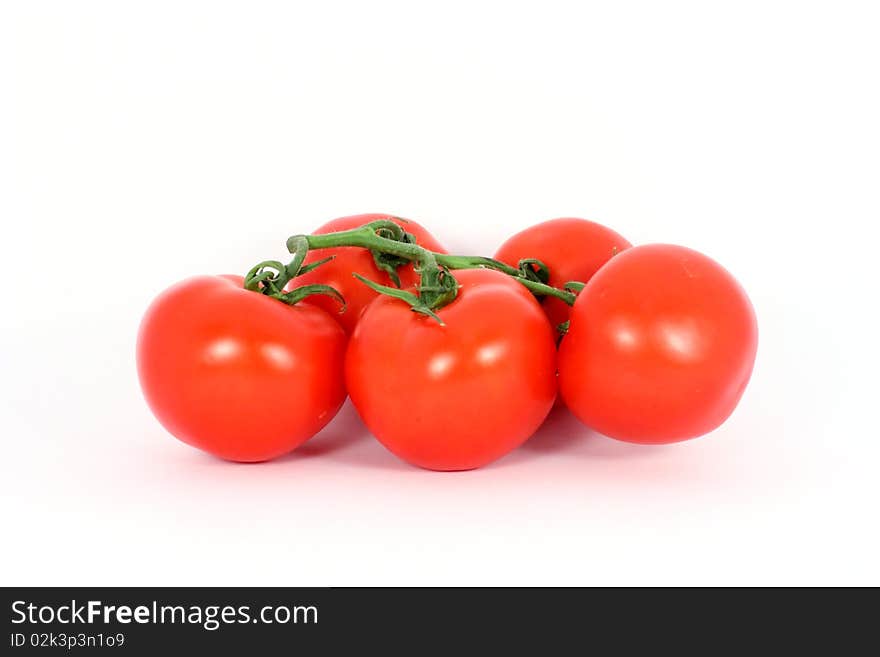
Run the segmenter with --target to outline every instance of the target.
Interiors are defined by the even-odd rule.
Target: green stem
[[[569,305],[573,305],[576,297],[570,292],[553,287],[543,283],[526,278],[521,270],[494,259],[480,256],[465,256],[441,254],[435,254],[438,264],[454,269],[490,268],[509,275],[537,295],[556,297]]]
[[[386,220],[379,220],[354,229],[330,233],[311,235],[297,235],[288,239],[288,249],[292,251],[291,244],[302,238],[306,239],[310,250],[315,249],[342,247],[360,247],[372,250],[378,250],[405,258],[412,261],[417,261],[424,258],[426,254],[433,255],[433,253],[415,244],[382,237],[376,234],[376,230],[383,229],[391,231],[402,237],[403,231],[396,223]]]
[[[349,246],[353,246],[390,253],[419,263],[422,270],[436,269],[438,265],[452,270],[461,269],[489,268],[510,275],[535,294],[555,297],[572,306],[576,298],[573,293],[525,278],[521,270],[494,259],[481,256],[468,256],[444,254],[433,252],[417,245],[381,237],[374,232],[379,228],[400,227],[392,221],[377,221],[355,229],[318,235],[294,236],[307,238],[309,249],[318,249]]]
[[[351,230],[315,235],[297,235],[288,239],[288,247],[292,252],[305,240],[308,250],[343,247],[361,247],[376,253],[390,254],[414,262],[421,279],[419,288],[420,308],[438,308],[452,301],[457,294],[458,287],[456,282],[438,263],[437,254],[404,239],[405,231],[391,220],[379,220]],[[396,239],[388,238],[378,234],[378,231],[391,233]]]
[[[472,269],[481,267],[494,269],[503,273],[516,277],[522,276],[522,272],[518,269],[500,261],[491,258],[480,256],[467,256],[443,254],[435,254],[439,263],[451,269]]]
[[[350,230],[314,235],[294,235],[287,240],[287,248],[295,257],[287,266],[275,261],[264,262],[252,269],[246,280],[246,288],[273,296],[289,303],[294,303],[302,297],[294,291],[284,293],[284,286],[292,278],[324,262],[303,266],[305,255],[309,250],[345,247],[359,247],[371,251],[379,266],[389,271],[396,283],[396,267],[404,261],[412,261],[420,277],[418,296],[411,293],[393,294],[407,301],[415,310],[439,319],[433,311],[451,302],[457,296],[458,284],[448,270],[487,268],[496,270],[512,277],[536,295],[555,297],[572,306],[576,298],[577,283],[568,283],[565,290],[546,285],[547,269],[540,261],[529,259],[521,260],[518,268],[488,257],[442,254],[428,250],[414,243],[414,238],[395,222],[388,220],[378,220]],[[316,286],[306,286],[308,294],[339,294]],[[391,289],[376,284],[370,286],[387,295]]]

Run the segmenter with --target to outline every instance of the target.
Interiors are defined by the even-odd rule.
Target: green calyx
[[[286,292],[286,285],[296,277],[331,261],[334,255],[306,265],[302,264],[309,250],[307,241],[299,240],[294,242],[293,259],[286,265],[278,261],[263,261],[252,268],[245,277],[244,284],[245,289],[263,294],[288,304],[293,305],[311,295],[324,295],[332,297],[341,304],[340,312],[345,311],[345,300],[336,289],[328,285],[312,284],[301,286]]]
[[[527,258],[519,260],[518,266],[523,278],[548,285],[550,274],[549,269],[542,261],[531,258]]]
[[[403,301],[410,305],[412,311],[418,313],[431,317],[438,322],[442,327],[446,325],[440,317],[420,296],[408,291],[380,284],[354,272],[353,276],[366,285],[378,293],[398,299]]]
[[[408,264],[412,261],[404,256],[387,252],[377,249],[371,249],[371,253],[375,264],[378,269],[385,272],[398,288],[402,287],[398,273],[398,269]],[[376,230],[376,235],[389,240],[402,242],[406,244],[416,245],[417,241],[414,235],[401,229],[398,231],[392,230],[386,227],[381,227]],[[396,228],[401,228],[395,223]]]

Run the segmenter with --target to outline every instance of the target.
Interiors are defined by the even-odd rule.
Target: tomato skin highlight
[[[313,297],[310,302],[322,308],[335,317],[349,335],[352,331],[364,309],[379,294],[354,278],[353,273],[357,273],[371,280],[386,286],[395,286],[387,273],[377,268],[372,255],[367,249],[356,247],[340,247],[310,251],[303,264],[308,264],[330,256],[335,256],[333,260],[295,279],[293,285],[320,284],[329,285],[341,293],[346,301],[346,309],[340,313],[339,303],[328,297]],[[415,236],[419,245],[429,250],[441,253],[447,252],[428,231],[415,221],[405,220],[385,214],[362,214],[334,219],[315,230],[313,234],[322,234],[353,229],[373,221],[382,220],[393,221]],[[398,272],[402,288],[411,287],[419,281],[411,263],[400,268]]]
[[[488,270],[462,270],[454,273],[461,286],[457,300],[437,311],[445,326],[431,318],[412,312],[405,303],[382,295],[368,306],[350,339],[345,366],[348,394],[372,434],[399,458],[423,468],[446,471],[474,469],[499,458],[527,440],[543,422],[556,397],[556,363],[555,336],[536,300],[526,289],[502,273]]]
[[[736,408],[751,375],[757,350],[758,331],[754,310],[744,290],[728,271],[704,254],[676,245],[653,244],[634,247],[620,254],[599,270],[579,295],[572,310],[570,330],[560,345],[559,364],[560,392],[567,406],[584,424],[612,438],[635,443],[664,444],[698,437],[720,426]]]
[[[614,231],[598,223],[578,218],[558,218],[539,223],[512,236],[499,248],[494,258],[515,267],[521,259],[534,258],[542,261],[550,271],[549,285],[560,288],[570,281],[588,282],[597,271],[616,254],[632,246],[630,242]],[[571,308],[558,298],[547,297],[541,301],[549,320],[554,327],[569,319]]]
[[[148,405],[162,425],[179,440],[226,460],[245,462],[265,461],[289,452],[315,434],[335,416],[345,398],[342,372],[346,339],[341,327],[324,311],[305,302],[293,306],[243,288],[243,278],[235,276],[198,276],[178,283],[161,293],[149,307],[140,326],[137,345],[137,364],[140,383]]]

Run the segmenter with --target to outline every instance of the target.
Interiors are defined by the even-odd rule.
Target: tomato
[[[718,427],[733,412],[751,376],[757,349],[757,326],[754,311],[744,290],[726,270],[707,256],[680,246],[657,244],[634,247],[618,255],[600,270],[580,293],[572,309],[570,329],[559,349],[560,392],[568,408],[584,423],[607,436],[636,443],[667,443],[698,437]]]
[[[631,243],[614,231],[595,222],[576,218],[560,218],[543,222],[521,231],[510,238],[499,248],[494,258],[512,266],[517,266],[521,259],[532,258],[540,260],[549,268],[549,285],[560,288],[570,281],[587,282],[615,254],[631,247]],[[555,327],[569,318],[570,307],[555,297],[545,297],[542,303],[549,320]]]
[[[466,270],[453,272],[461,286],[456,300],[436,312],[446,325],[412,311],[405,302],[382,295],[366,308],[350,339],[345,364],[346,384],[355,407],[372,433],[392,452],[405,461],[431,470],[467,470],[487,464],[520,445],[536,431],[552,407],[556,394],[556,359],[554,333],[535,298],[522,286],[504,274],[489,270]]]
[[[338,302],[328,297],[314,297],[310,302],[326,310],[336,317],[347,333],[351,333],[363,310],[378,294],[352,276],[354,272],[383,285],[395,285],[387,273],[376,267],[372,254],[368,250],[357,247],[339,247],[318,250],[308,253],[304,265],[330,256],[336,256],[333,260],[296,278],[294,285],[319,284],[329,285],[340,292],[346,301],[346,309],[340,314]],[[404,220],[385,214],[363,214],[335,219],[318,228],[314,233],[321,234],[353,229],[369,222],[383,219],[393,221],[415,236],[419,245],[436,252],[445,253],[444,249],[426,229],[414,221]],[[416,285],[418,277],[409,263],[398,270],[402,289]]]
[[[304,302],[293,307],[270,297],[243,289],[243,279],[235,276],[199,276],[176,284],[159,295],[146,312],[140,327],[137,345],[137,364],[140,383],[147,402],[162,426],[182,441],[227,460],[250,462],[267,460],[291,451],[321,429],[336,414],[344,400],[343,366],[346,338],[340,326],[325,312]]]

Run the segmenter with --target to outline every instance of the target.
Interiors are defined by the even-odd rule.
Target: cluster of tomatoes
[[[700,436],[719,426],[735,408],[751,375],[758,341],[754,311],[743,289],[725,269],[706,256],[684,247],[659,244],[636,246],[603,225],[580,219],[556,219],[533,226],[507,240],[494,258],[513,266],[539,260],[551,286],[579,291],[572,307],[556,296],[535,297],[517,278],[488,267],[454,271],[458,295],[430,316],[413,312],[409,304],[364,285],[353,273],[385,286],[396,284],[368,249],[346,246],[310,251],[305,265],[333,255],[333,259],[297,277],[292,284],[331,286],[345,298],[344,313],[332,297],[313,296],[291,305],[245,288],[242,276],[199,276],[165,290],[148,309],[140,328],[137,351],[138,372],[146,400],[160,422],[178,439],[225,459],[248,462],[269,460],[293,450],[331,421],[348,395],[371,433],[394,454],[415,465],[436,470],[465,470],[488,464],[525,442],[543,422],[558,396],[585,425],[613,438],[638,443],[668,443]],[[336,233],[379,219],[396,221],[424,248],[443,255],[444,248],[419,224],[383,215],[362,215],[330,221],[314,234]],[[396,270],[401,289],[416,289],[420,276],[410,263]]]

